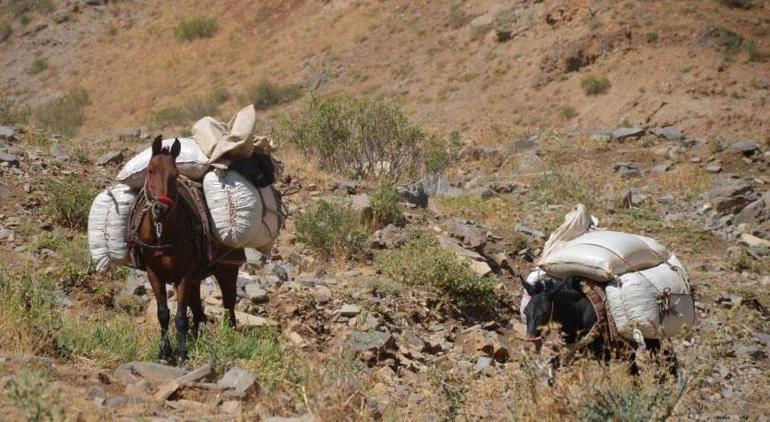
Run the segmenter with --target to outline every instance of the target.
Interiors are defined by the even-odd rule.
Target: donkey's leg
[[[170,340],[168,336],[168,328],[170,320],[170,311],[168,307],[166,291],[164,284],[152,269],[148,268],[147,273],[157,304],[157,316],[161,332],[159,354],[159,360],[171,361],[171,347]]]
[[[230,325],[235,328],[236,322],[234,310],[237,294],[237,277],[239,267],[231,265],[229,266],[218,266],[214,274],[219,284],[222,295],[224,308],[228,313]]]
[[[191,286],[190,285],[190,279],[186,278],[180,281],[176,286],[177,304],[177,312],[175,320],[175,327],[177,332],[178,344],[178,353],[179,363],[182,364],[187,360],[187,350],[186,339],[189,322],[187,313],[188,303],[190,299]]]
[[[190,292],[190,300],[189,305],[191,309],[193,317],[192,334],[193,338],[197,338],[200,326],[201,323],[205,321],[205,316],[200,294],[200,279],[199,281],[194,282]]]

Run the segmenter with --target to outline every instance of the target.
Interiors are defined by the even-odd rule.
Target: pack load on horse
[[[176,325],[180,360],[186,360],[187,308],[192,310],[194,333],[204,318],[200,294],[200,281],[213,274],[221,288],[223,305],[229,313],[229,322],[235,326],[236,284],[238,269],[245,261],[244,247],[253,247],[268,255],[285,219],[280,193],[273,186],[281,167],[271,156],[272,146],[268,138],[251,136],[257,119],[253,105],[241,110],[227,125],[210,117],[199,120],[193,128],[193,139],[163,139],[159,136],[153,141],[152,146],[129,161],[118,174],[118,184],[107,189],[97,196],[90,209],[88,233],[91,257],[100,272],[114,265],[124,265],[146,271],[158,304],[158,318],[161,328],[161,359],[171,359],[171,347],[167,334],[170,315],[166,299],[165,282],[176,287],[177,309]]]
[[[658,348],[660,339],[677,335],[687,326],[692,326],[695,321],[695,306],[688,275],[678,258],[660,243],[650,238],[632,234],[596,229],[597,222],[581,203],[566,216],[564,224],[551,235],[546,244],[537,269],[522,281],[524,291],[521,307],[522,318],[527,324],[527,334],[530,340],[539,342],[543,326],[555,321],[561,324],[566,343],[581,347],[588,345],[614,347],[624,345]]]

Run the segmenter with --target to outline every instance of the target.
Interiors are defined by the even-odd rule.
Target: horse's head
[[[148,199],[151,203],[151,211],[153,216],[156,221],[162,220],[176,204],[178,198],[177,189],[177,180],[179,172],[176,166],[175,161],[181,150],[181,145],[178,139],[175,140],[170,149],[162,146],[162,136],[157,136],[154,140],[152,146],[152,156],[148,164],[145,188]]]
[[[523,311],[527,320],[527,335],[531,341],[539,342],[542,336],[542,327],[546,326],[551,322],[558,322],[563,325],[569,322],[559,320],[565,314],[564,310],[571,308],[584,297],[579,288],[580,279],[574,278],[562,280],[546,276],[543,280],[539,281],[533,285],[522,280],[523,287],[532,298]]]

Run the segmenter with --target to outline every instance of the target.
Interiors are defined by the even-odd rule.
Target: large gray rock
[[[373,330],[369,330],[367,331],[354,331],[352,335],[352,348],[355,352],[374,351],[380,352],[384,350],[395,346],[395,342],[392,335],[389,333]]]
[[[267,291],[263,288],[257,283],[252,283],[245,285],[244,289],[246,297],[253,303],[263,303],[268,301]]]
[[[478,226],[467,221],[456,219],[450,219],[447,224],[447,232],[454,237],[460,239],[462,242],[463,246],[474,249],[482,248],[486,244],[487,238],[487,231]]]
[[[0,140],[10,140],[12,141],[17,139],[18,137],[18,133],[13,128],[5,126],[0,126]]]
[[[111,151],[103,154],[97,159],[96,164],[100,166],[105,166],[108,164],[119,164],[123,162],[124,158],[122,151]]]
[[[406,235],[402,231],[402,230],[391,223],[382,229],[376,231],[372,236],[370,241],[373,247],[389,249],[397,248],[405,243],[407,239]]]
[[[428,204],[429,197],[421,181],[408,185],[397,186],[397,191],[401,199],[409,203],[425,208]]]
[[[359,214],[361,219],[362,224],[367,225],[372,223],[374,217],[371,202],[369,195],[364,193],[365,194],[352,195],[349,197],[350,199],[351,208]]]
[[[234,367],[226,372],[222,378],[216,383],[220,388],[225,389],[233,390],[236,395],[244,395],[249,391],[253,389],[258,389],[259,387],[257,383],[257,375],[244,369],[238,367]]]
[[[728,149],[734,151],[738,151],[744,155],[749,156],[753,155],[758,152],[759,152],[759,148],[756,143],[749,140],[743,140],[734,143],[730,145]]]
[[[759,198],[759,196],[750,184],[743,179],[735,177],[726,176],[716,178],[711,188],[708,193],[709,200],[716,211],[722,214],[734,214],[739,212],[746,206]]]
[[[643,136],[645,132],[644,128],[634,127],[629,128],[618,128],[612,131],[612,140],[621,140],[631,138],[637,138]]]
[[[14,155],[2,152],[0,152],[0,163],[4,163],[3,162],[7,163],[11,165],[18,165],[19,162],[17,157]]]
[[[683,132],[680,128],[669,126],[665,127],[652,129],[652,133],[657,136],[664,138],[670,141],[679,141],[685,138]]]

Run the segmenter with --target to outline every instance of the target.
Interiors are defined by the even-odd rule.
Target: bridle
[[[163,230],[163,220],[172,214],[177,204],[179,196],[179,192],[177,191],[174,199],[166,195],[155,196],[153,186],[150,180],[149,171],[148,172],[145,181],[144,194],[148,207],[152,208],[156,202],[161,202],[171,207],[171,208],[162,219],[154,221],[155,230],[157,238],[160,240]]]

